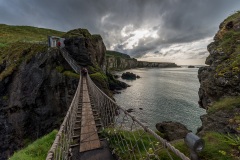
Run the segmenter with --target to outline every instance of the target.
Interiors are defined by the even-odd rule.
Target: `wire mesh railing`
[[[133,116],[126,111],[126,110],[119,106],[110,98],[97,87],[87,74],[87,79],[89,90],[89,92],[92,97],[93,103],[98,111],[100,116],[103,127],[101,134],[107,139],[113,152],[118,158],[123,160],[127,159],[136,160],[151,159],[155,160],[166,159],[174,159],[191,160],[168,142],[146,126]]]
[[[63,56],[68,63],[76,73],[80,74],[81,68],[76,62],[69,54],[66,50],[67,49],[63,48],[60,50]]]
[[[154,159],[152,160],[167,159],[176,160],[174,159],[191,160],[174,147],[168,142],[146,126],[133,116],[126,111],[126,110],[119,106],[96,86],[91,79],[87,73],[87,81],[89,92],[92,98],[92,102],[97,110],[100,116],[102,125],[102,129],[101,134],[107,139],[112,151],[118,158],[123,160],[128,159],[139,160],[148,159],[146,160]],[[79,101],[81,83],[82,77],[80,76],[78,87],[73,99],[70,107],[57,135],[55,140],[51,148],[48,153],[47,160],[52,160],[54,159],[59,160],[68,159],[69,153],[69,148],[72,141],[74,122],[76,115],[77,105]],[[80,73],[80,68],[77,64],[69,55],[65,49],[60,49],[63,56],[76,73]]]
[[[82,78],[80,74],[80,76],[78,86],[73,99],[65,117],[63,122],[60,127],[60,129],[57,134],[53,144],[51,148],[48,153],[46,160],[67,160],[70,153],[70,146],[73,140],[72,141],[72,137],[74,132],[74,126],[77,113],[78,104],[80,96],[81,84]]]

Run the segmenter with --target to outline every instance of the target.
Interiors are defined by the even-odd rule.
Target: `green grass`
[[[130,59],[131,57],[129,55],[115,51],[107,50],[106,52],[106,56],[113,56],[117,58],[117,57],[121,58]]]
[[[97,34],[95,34],[91,36],[92,39],[96,41],[98,40],[102,40],[102,39],[101,35]]]
[[[201,160],[238,160],[237,158],[240,153],[240,137],[232,135],[226,135],[215,132],[206,132],[203,138],[205,142],[205,146],[202,152],[198,153]],[[114,148],[115,153],[123,159],[131,159],[131,156],[133,153],[127,152],[122,152],[126,143],[135,145],[137,144],[141,153],[137,152],[133,152],[139,160],[142,154],[145,157],[147,153],[153,153],[152,146],[150,143],[147,133],[142,130],[138,130],[141,136],[140,137],[137,131],[130,132],[132,131],[121,130],[105,129],[102,134],[107,137],[107,139],[110,144],[111,148]],[[172,145],[177,149],[188,157],[190,157],[189,149],[185,143],[183,139],[171,142]],[[167,150],[164,148],[162,148],[156,152],[161,160],[170,160]],[[149,135],[151,140],[155,146],[162,146],[153,136]],[[170,151],[169,152],[174,160],[182,160],[180,158]],[[122,139],[125,143],[125,144],[119,143],[117,139]],[[135,142],[134,135],[136,139],[140,139],[143,141]],[[143,143],[147,150],[147,151],[143,148]]]
[[[4,60],[6,63],[7,64],[5,70],[3,70],[0,74],[0,80],[1,80],[10,75],[15,71],[20,64],[24,61],[28,62],[32,57],[33,56],[39,52],[45,52],[47,51],[47,47],[46,45],[38,44],[27,43],[21,42],[17,42],[19,43],[13,43],[1,49],[0,50],[0,64],[2,64]]]
[[[219,77],[223,77],[229,73],[233,75],[238,75],[240,72],[240,55],[239,57],[240,49],[239,41],[240,37],[240,31],[238,30],[230,29],[226,29],[226,25],[231,21],[232,21],[234,25],[240,25],[240,19],[239,21],[240,15],[240,11],[239,11],[234,14],[230,16],[226,19],[224,21],[221,25],[222,25],[222,27],[218,32],[216,35],[217,39],[217,44],[215,49],[219,52],[223,52],[219,58],[222,62],[217,65],[216,70],[216,76]]]
[[[46,159],[47,154],[49,149],[50,149],[53,142],[57,133],[57,130],[53,130],[52,132],[37,140],[31,144],[29,145],[25,148],[14,153],[14,155],[9,159],[12,160],[42,160]]]
[[[74,37],[80,37],[91,38],[92,35],[91,35],[87,29],[84,29],[81,28],[77,29],[71,30],[64,34],[63,37],[67,38]]]
[[[114,148],[116,155],[122,159],[131,159],[131,157],[133,154],[138,158],[136,159],[140,159],[141,155],[145,157],[146,157],[147,152],[151,153],[152,152],[153,152],[152,148],[152,144],[150,144],[149,139],[153,142],[153,145],[158,145],[158,143],[154,137],[149,135],[142,130],[134,131],[133,132],[124,130],[109,129],[105,129],[103,132],[103,135],[107,137],[111,148]],[[127,145],[125,144],[129,144],[129,146],[135,146],[134,149],[137,149],[133,152],[135,153],[125,152],[124,153],[121,151],[126,150]],[[119,140],[122,139],[119,143],[118,139]],[[140,154],[139,152],[140,150]]]
[[[42,28],[33,27],[29,26],[14,26],[2,24],[0,24],[0,48],[11,43],[18,42],[37,42],[42,41],[47,42],[47,37],[48,35],[61,36],[65,33],[63,32],[62,32],[54,30]]]
[[[236,97],[227,97],[223,98],[218,101],[214,102],[213,105],[210,106],[207,111],[208,113],[212,113],[216,112],[220,110],[229,110],[233,109],[237,107],[240,107],[240,96]]]
[[[205,146],[204,150],[200,153],[200,158],[203,160],[237,160],[237,155],[234,154],[237,152],[238,152],[234,146],[230,144],[227,140],[227,135],[219,134],[221,133],[211,132],[207,132],[203,138],[205,141]]]
[[[65,33],[63,32],[57,31],[49,29],[40,28],[28,26],[13,26],[2,24],[0,24],[0,64],[2,64],[4,60],[8,63],[4,71],[0,73],[0,80],[1,80],[10,75],[17,69],[20,64],[24,61],[28,62],[32,57],[34,55],[38,53],[39,52],[46,52],[47,50],[47,45],[37,43],[40,42],[47,42],[47,36],[50,35],[61,36]]]
[[[56,69],[60,74],[64,69],[64,67],[62,66],[57,66]]]
[[[64,70],[63,75],[74,78],[79,78],[80,76],[80,75],[75,73],[71,71],[65,71]]]

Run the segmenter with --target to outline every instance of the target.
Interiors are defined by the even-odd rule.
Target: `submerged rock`
[[[130,113],[134,111],[135,110],[131,108],[126,110],[129,114]]]

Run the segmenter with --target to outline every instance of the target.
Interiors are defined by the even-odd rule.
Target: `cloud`
[[[135,57],[142,57],[145,55],[160,55],[171,58],[176,57],[181,54],[183,58],[185,53],[192,52],[196,53],[195,57],[202,58],[206,49],[205,39],[213,36],[216,32],[220,23],[225,18],[239,8],[240,4],[240,0],[232,0],[231,3],[225,0],[162,0],[100,0],[50,0],[43,0],[39,1],[35,0],[23,0],[19,1],[13,0],[0,0],[0,23],[19,25],[30,25],[55,29],[65,31],[76,28],[86,28],[92,33],[97,34],[101,34],[108,49],[117,50],[128,54]],[[193,48],[183,46],[199,42],[197,47]],[[190,51],[181,52],[184,48]],[[179,47],[180,50],[173,50]],[[197,52],[196,48],[200,49]],[[170,46],[172,48],[167,50]],[[201,49],[205,47],[205,50]]]

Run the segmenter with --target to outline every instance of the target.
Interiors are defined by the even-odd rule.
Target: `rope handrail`
[[[113,153],[117,155],[119,159],[133,159],[137,160],[141,159],[160,159],[159,155],[162,150],[166,150],[167,156],[172,160],[173,160],[173,156],[169,152],[169,150],[173,152],[176,156],[181,158],[183,160],[191,160],[164,139],[158,135],[152,130],[146,126],[120,106],[108,96],[101,90],[97,87],[88,74],[87,75],[87,82],[89,90],[89,94],[91,95],[91,100],[96,108],[100,116],[102,127],[101,134],[106,137],[108,141]],[[46,160],[61,159],[67,159],[69,154],[69,149],[73,134],[73,121],[75,120],[76,116],[77,103],[79,102],[81,82],[82,80],[81,74],[78,87],[71,104],[58,133],[54,142],[51,148],[48,153]],[[71,57],[65,49],[60,49],[63,56],[76,73],[80,73],[80,68],[75,61]],[[147,143],[143,140],[143,139],[147,139]]]
[[[80,76],[78,86],[72,101],[70,106],[64,119],[57,134],[53,144],[51,148],[48,153],[46,160],[61,159],[67,159],[69,148],[72,140],[74,123],[76,116],[79,98],[80,96],[81,82],[82,78],[80,74]]]
[[[66,50],[65,48],[61,48],[61,50],[60,50],[63,56],[68,63],[76,73],[80,74],[81,68],[76,62],[69,54]]]
[[[111,104],[112,102],[112,106],[117,107],[117,109],[119,109],[126,115],[130,117],[131,117],[132,121],[134,121],[140,126],[147,132],[163,144],[164,147],[168,148],[179,157],[183,160],[191,160],[187,157],[177,149],[164,139],[158,135],[152,130],[146,126],[133,116],[129,113],[123,108],[120,106],[107,95],[100,89],[96,86],[96,85],[91,79],[87,73],[87,79],[90,90],[92,92],[92,96],[96,95],[98,92],[104,96]],[[93,92],[93,87],[95,88]],[[112,112],[114,112],[113,110]],[[114,116],[116,116],[115,114]],[[105,104],[106,106],[106,103]],[[104,122],[103,123],[104,125]]]

